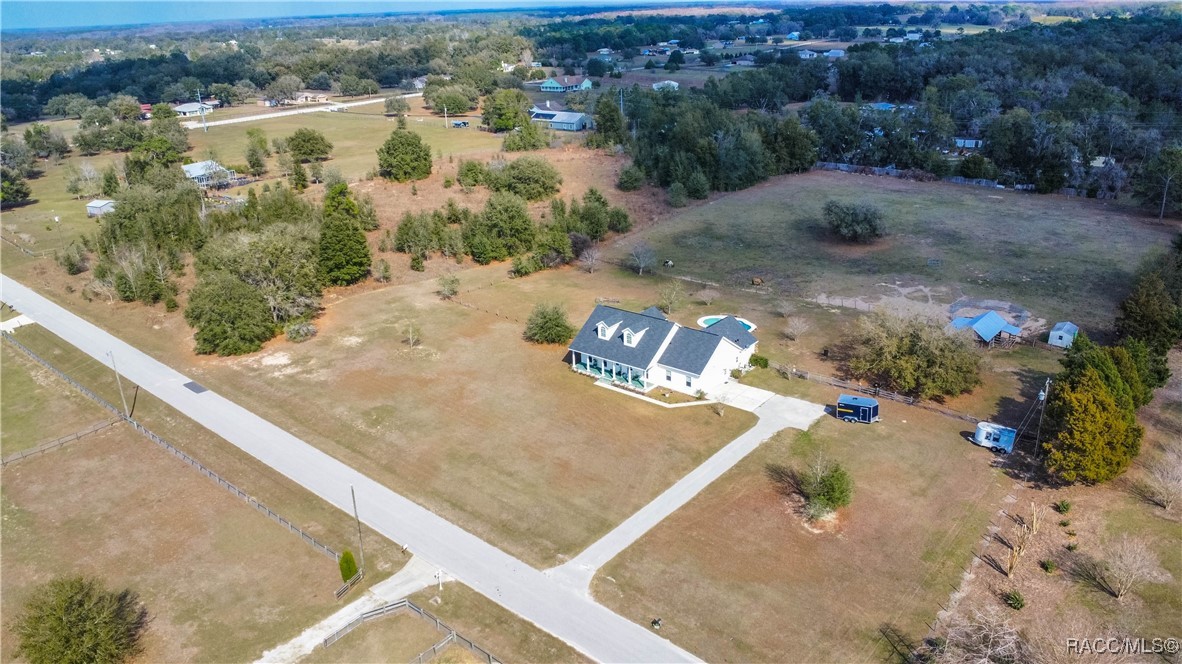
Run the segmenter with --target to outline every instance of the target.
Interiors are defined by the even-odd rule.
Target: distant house
[[[818,53],[814,51],[809,50],[800,50],[798,53],[800,58],[805,60],[814,59],[818,57]]]
[[[872,103],[867,105],[867,107],[873,110],[880,111],[894,111],[898,107],[894,104],[886,102],[878,102],[876,103]]]
[[[888,39],[889,43],[898,44],[902,44],[906,42],[906,39],[902,37],[894,37]]]
[[[999,342],[1006,343],[1021,335],[1021,329],[1011,324],[995,311],[991,310],[974,317],[957,317],[952,320],[951,325],[954,329],[971,329],[982,343],[991,346]]]
[[[800,40],[800,33],[795,31],[794,32],[790,32],[786,35],[786,39],[792,41],[796,41]]]
[[[565,76],[560,80],[553,78],[548,78],[540,85],[541,92],[565,93],[580,90],[586,90],[591,89],[592,83],[590,79],[582,76]]]
[[[210,113],[214,110],[214,106],[207,103],[190,102],[176,106],[172,109],[181,117],[186,117],[197,116]]]
[[[679,50],[681,50],[683,54],[688,55],[697,55],[701,52],[695,48],[683,48]]]
[[[968,150],[979,149],[983,146],[983,141],[980,139],[964,138],[954,138],[955,146],[959,149],[964,149]]]
[[[116,204],[115,201],[104,199],[95,199],[86,204],[87,217],[97,217],[113,210]]]
[[[187,177],[203,188],[222,187],[233,183],[239,179],[236,172],[224,167],[212,160],[205,161],[182,165],[182,169]]]
[[[643,392],[662,387],[689,394],[712,391],[728,381],[732,370],[747,366],[758,342],[743,323],[732,316],[726,316],[702,330],[685,327],[667,319],[664,314],[654,307],[638,313],[599,304],[593,311],[569,347],[572,370],[630,389]]]
[[[608,48],[604,47],[606,48],[601,48],[597,50],[597,53],[601,55],[611,55],[613,52],[611,48]]]
[[[1074,324],[1070,322],[1059,322],[1053,326],[1048,336],[1048,345],[1064,348],[1069,348],[1073,343],[1079,331],[1078,327]]]
[[[145,120],[151,119],[152,113],[152,105],[150,104],[140,103],[140,119]]]
[[[413,88],[417,90],[423,90],[426,86],[427,80],[427,76],[421,76],[416,78],[411,81]]]
[[[920,41],[923,37],[922,33],[910,32],[905,35],[905,39],[908,41]]]
[[[675,91],[679,89],[679,83],[671,80],[665,80],[652,84],[652,89],[657,91],[666,90],[671,90]]]
[[[845,57],[846,53],[843,49],[832,49],[824,53],[824,55],[829,58],[834,59]]]
[[[750,54],[747,54],[735,59],[731,61],[733,65],[744,66],[755,66],[756,60],[754,56]]]
[[[299,104],[316,103],[326,103],[330,96],[322,92],[312,91],[300,91],[289,103]]]

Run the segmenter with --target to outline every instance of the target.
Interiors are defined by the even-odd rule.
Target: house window
[[[691,377],[687,375],[686,378],[686,387],[692,387],[692,377]]]
[[[600,339],[607,339],[609,335],[608,328],[604,323],[601,322],[597,324],[597,334]]]
[[[626,346],[633,347],[635,346],[635,337],[634,333],[630,329],[626,329],[623,334],[624,343]]]
[[[666,370],[666,381],[671,383],[672,379],[672,373],[670,370]]]

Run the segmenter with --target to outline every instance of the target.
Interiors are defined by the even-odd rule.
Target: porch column
[[[576,361],[576,357],[577,353],[573,351],[571,353],[571,363],[572,369],[574,369],[577,362]]]

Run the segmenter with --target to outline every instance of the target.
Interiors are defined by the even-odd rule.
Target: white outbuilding
[[[1059,322],[1053,326],[1048,336],[1048,344],[1054,346],[1062,348],[1069,348],[1073,343],[1079,331],[1077,326],[1070,322]]]
[[[97,217],[113,210],[115,206],[115,201],[104,199],[95,199],[86,204],[87,217]]]

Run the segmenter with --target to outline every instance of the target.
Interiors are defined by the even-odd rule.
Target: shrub
[[[308,321],[297,321],[287,324],[284,330],[287,339],[292,342],[298,343],[306,341],[314,337],[317,333],[317,329],[314,324]]]
[[[89,267],[86,252],[82,246],[72,241],[70,245],[60,252],[55,252],[55,259],[60,266],[70,275],[76,275],[86,271]]]
[[[751,365],[756,367],[765,369],[769,367],[769,360],[767,357],[760,355],[752,355],[750,362]]]
[[[1070,501],[1063,499],[1065,500],[1060,500],[1054,503],[1054,509],[1060,514],[1066,515],[1071,509],[1072,505]]]
[[[827,224],[832,231],[844,240],[854,242],[869,242],[883,235],[882,226],[882,212],[874,206],[862,204],[846,204],[831,200],[824,205],[824,216]]]
[[[475,161],[462,161],[459,167],[457,177],[461,185],[470,187],[477,186],[484,184],[488,174],[487,168],[482,163]]]
[[[1071,522],[1072,521],[1068,520],[1064,519],[1059,521],[1059,526],[1063,527],[1067,527],[1070,526]]]
[[[459,277],[453,274],[441,276],[438,280],[439,287],[438,292],[441,297],[445,299],[450,299],[458,295],[460,282]]]
[[[449,189],[453,187],[455,182],[451,176],[446,176],[443,181],[443,185],[445,189]]]
[[[524,335],[527,340],[541,344],[556,344],[569,342],[577,330],[569,322],[565,310],[559,305],[550,305],[538,303],[534,308],[527,322]]]
[[[425,271],[425,263],[423,255],[420,253],[415,253],[412,257],[410,263],[410,268],[412,271],[421,272]]]
[[[1048,574],[1052,574],[1056,571],[1058,567],[1056,563],[1052,560],[1048,559],[1043,559],[1039,564],[1042,569]]]
[[[1006,604],[1006,605],[1015,610],[1021,610],[1025,605],[1025,600],[1023,596],[1017,589],[1010,591],[1003,596],[1003,600]]]
[[[350,550],[344,550],[341,555],[338,562],[342,580],[343,582],[347,582],[353,578],[358,572],[358,568],[353,555]]]
[[[737,368],[730,370],[730,375],[732,379],[738,379],[742,378],[743,374],[741,370]]]
[[[512,261],[511,274],[512,277],[524,277],[544,269],[544,267],[536,255],[532,254],[526,256],[515,256]]]
[[[645,174],[642,168],[635,165],[630,165],[621,172],[617,182],[617,188],[627,192],[639,190],[645,184]]]
[[[625,233],[631,229],[632,223],[627,211],[619,207],[613,207],[608,211],[607,226],[610,231],[617,233]]]
[[[486,178],[486,184],[496,190],[507,190],[530,201],[544,200],[557,193],[563,180],[557,170],[544,159],[529,156],[516,159],[505,166],[499,173],[500,177],[493,181]]]
[[[675,208],[679,208],[687,205],[688,194],[684,185],[679,182],[675,182],[670,187],[668,191],[667,201],[668,205]]]
[[[806,502],[806,511],[811,519],[820,518],[842,507],[848,506],[852,499],[853,483],[847,472],[840,464],[818,457],[816,461],[800,475],[799,489]]]
[[[128,590],[120,592],[107,591],[95,580],[74,577],[56,579],[35,589],[23,612],[11,626],[19,642],[15,655],[35,664],[120,663],[141,651],[140,637],[148,621],[148,613],[135,592]]]
[[[227,272],[219,271],[204,275],[191,292],[188,306],[184,314],[187,322],[196,329],[196,353],[201,354],[217,353],[222,356],[246,354],[259,350],[263,343],[275,336],[276,328],[266,300],[258,290]]]
[[[380,283],[387,283],[391,281],[392,277],[392,270],[391,266],[387,260],[383,258],[378,260],[374,265],[374,279]]]
[[[1068,543],[1065,547],[1067,551],[1072,552],[1076,551],[1078,548],[1078,543],[1074,542],[1070,543]]]

